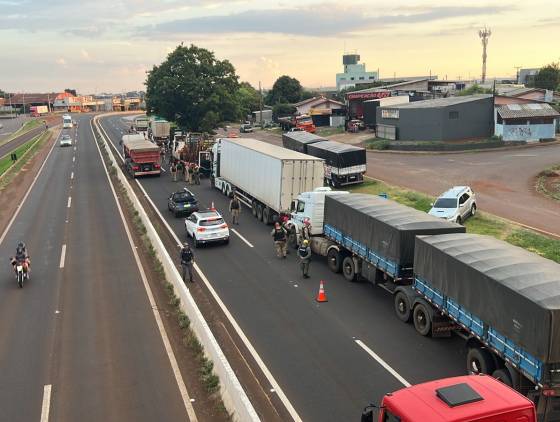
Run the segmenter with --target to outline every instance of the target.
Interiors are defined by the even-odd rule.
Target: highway
[[[385,291],[366,283],[347,283],[341,275],[330,273],[323,258],[315,257],[311,265],[309,280],[302,280],[294,251],[284,260],[276,259],[269,228],[254,219],[248,209],[243,208],[241,222],[232,233],[229,245],[212,245],[195,250],[198,265],[244,332],[300,416],[305,421],[357,421],[365,404],[378,402],[385,393],[400,388],[407,383],[413,384],[428,380],[465,373],[465,349],[463,340],[457,337],[436,340],[419,336],[411,325],[400,322],[394,314],[392,297]],[[159,178],[145,178],[139,181],[180,240],[185,239],[183,218],[174,218],[167,210],[167,198],[169,194],[184,187],[184,182],[173,182],[168,171]],[[212,204],[227,217],[228,199],[210,187],[208,179],[202,179],[201,186],[189,186],[204,207]],[[103,117],[101,123],[115,145],[128,127],[119,116]],[[324,280],[329,302],[318,304],[315,300],[320,280]]]
[[[13,223],[0,238],[0,254],[4,262],[0,269],[0,421],[188,421],[184,399],[180,393],[128,238],[102,164],[89,124],[91,116],[79,115],[79,130],[72,129],[77,140],[75,147],[60,148],[56,143],[30,193]],[[8,261],[19,240],[26,241],[32,262],[31,279],[19,290]]]

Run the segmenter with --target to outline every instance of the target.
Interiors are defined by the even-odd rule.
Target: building
[[[271,109],[262,109],[264,110],[253,111],[251,114],[251,121],[255,123],[253,124],[260,125],[261,123],[264,125],[272,123],[273,119],[273,113]]]
[[[82,106],[80,99],[68,92],[62,92],[57,95],[55,99],[53,104],[55,112],[81,112]]]
[[[304,100],[293,105],[296,106],[297,114],[303,115],[310,114],[311,110],[314,109],[329,110],[342,109],[344,108],[344,104],[338,101],[331,99],[329,99],[323,96],[318,96],[320,97],[315,97]]]
[[[343,60],[344,72],[336,74],[336,86],[338,91],[346,88],[353,87],[362,84],[372,83],[378,80],[378,72],[375,71],[371,72],[367,72],[365,63],[359,63],[360,59],[360,55],[356,54],[343,54]]]
[[[505,141],[539,141],[543,139],[551,139],[555,138],[555,133],[556,123],[560,115],[553,107],[546,103],[532,103],[528,104],[508,104],[497,107],[495,114],[495,135],[500,137]]]
[[[21,108],[25,106],[26,110],[30,106],[47,106],[52,109],[57,93],[22,93],[18,94],[14,94],[5,101],[5,105],[14,108]]]
[[[535,77],[540,70],[540,68],[522,68],[518,70],[517,83],[520,84],[524,85],[529,84],[533,82]]]
[[[494,108],[492,95],[481,94],[468,96],[441,98],[414,102],[406,104],[400,104],[377,108],[376,121],[377,119],[376,133],[377,137],[396,140],[415,141],[442,141],[483,138],[490,137],[494,132]]]
[[[540,102],[551,102],[555,101],[555,94],[553,91],[540,88],[517,87],[501,87],[497,89],[497,93],[504,96]]]

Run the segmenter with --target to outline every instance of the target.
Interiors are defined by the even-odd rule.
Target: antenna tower
[[[486,79],[486,71],[487,51],[488,39],[492,33],[490,29],[486,27],[482,28],[484,29],[479,30],[479,36],[481,40],[483,48],[482,61],[482,84],[484,84]]]

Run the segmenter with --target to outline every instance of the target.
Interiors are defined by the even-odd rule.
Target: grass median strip
[[[485,213],[478,212],[475,216],[466,220],[465,224],[468,233],[482,234],[492,236],[540,255],[556,262],[560,263],[560,241],[524,228],[516,224]],[[360,185],[347,189],[354,193],[364,193],[376,195],[384,193],[392,200],[424,212],[428,212],[435,198],[415,191],[391,185],[378,181],[367,181]]]
[[[44,133],[33,138],[24,144],[20,146],[5,156],[0,158],[0,189],[6,186],[29,160],[40,148],[46,140],[48,140],[50,136],[50,132],[44,132]],[[18,158],[15,164],[11,159],[12,152],[16,154]]]
[[[33,129],[42,125],[43,125],[43,121],[38,119],[32,119],[34,120],[29,120],[26,122],[18,129],[14,132],[8,137],[0,141],[0,145],[4,145],[10,142],[17,137],[18,137]]]

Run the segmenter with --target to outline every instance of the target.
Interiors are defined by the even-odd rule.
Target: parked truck
[[[384,198],[365,194],[354,194],[322,188],[300,194],[292,207],[293,211],[290,222],[292,229],[290,240],[296,244],[306,220],[311,226],[311,247],[313,252],[326,257],[329,268],[334,272],[341,272],[347,280],[352,281],[359,277],[383,286],[391,292],[396,292],[400,287],[412,284],[413,278],[414,238],[418,235],[432,235],[446,233],[465,233],[465,227],[446,221]]]
[[[374,422],[374,407],[379,408],[378,422],[465,422],[469,421],[484,422],[536,422],[537,418],[534,405],[530,400],[501,382],[491,377],[482,375],[468,375],[432,381],[404,388],[384,396],[380,406],[369,406],[363,411],[361,422]]]
[[[416,330],[423,335],[434,335],[440,330],[450,331],[446,326],[462,334],[468,349],[466,366],[469,371],[489,374],[526,395],[536,403],[539,421],[560,421],[560,265],[540,256],[492,237],[473,234],[445,234],[447,235],[416,237],[414,264],[414,281],[411,287],[411,305],[406,313],[401,312],[399,317],[404,321],[412,319]]]
[[[312,190],[323,185],[324,172],[322,160],[267,143],[252,139],[244,138],[223,138],[218,140],[212,148],[212,167],[211,184],[227,196],[232,196],[234,192],[242,202],[251,208],[253,215],[266,224],[270,224],[278,218],[280,214],[285,213],[289,214],[291,202],[302,192]]]
[[[328,140],[319,136],[306,132],[300,131],[284,133],[282,137],[284,147],[296,151],[323,159],[325,163],[325,185],[336,187],[362,183],[367,168],[366,159],[366,152],[364,148],[354,146]]]
[[[160,148],[155,144],[145,139],[143,135],[139,134],[123,135],[122,142],[125,161],[124,165],[126,170],[133,178],[146,175],[155,175],[160,176],[161,172],[160,157]]]
[[[161,146],[161,144],[169,140],[170,134],[171,126],[170,122],[160,118],[152,117],[149,121],[148,133],[151,140],[157,144]]]
[[[145,132],[148,130],[149,124],[149,119],[146,115],[142,115],[140,116],[136,116],[133,121],[133,127],[135,131],[140,132]]]
[[[287,131],[294,129],[300,130],[312,133],[316,133],[316,128],[310,115],[301,115],[299,116],[294,116],[278,118],[278,122],[281,126],[282,130]]]

